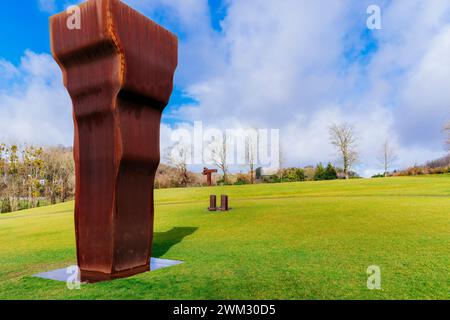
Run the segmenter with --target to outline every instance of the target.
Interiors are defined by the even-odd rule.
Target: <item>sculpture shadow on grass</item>
[[[198,227],[175,227],[170,230],[166,232],[155,232],[154,235],[152,254],[153,257],[158,258],[162,256],[168,252],[170,248],[183,241],[184,238],[191,235],[197,231]]]

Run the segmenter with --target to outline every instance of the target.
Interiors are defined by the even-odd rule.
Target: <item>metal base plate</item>
[[[71,267],[67,268],[58,269],[33,275],[33,277],[37,277],[39,278],[58,281],[63,282],[67,282],[69,278],[73,276],[76,266],[72,268]],[[150,271],[154,271],[160,269],[169,267],[181,264],[183,261],[154,258],[151,258],[150,265]]]

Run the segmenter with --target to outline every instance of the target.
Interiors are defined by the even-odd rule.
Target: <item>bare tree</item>
[[[168,164],[176,168],[177,169],[178,177],[180,183],[183,187],[187,187],[187,185],[191,182],[192,178],[189,172],[188,167],[188,163],[191,156],[191,150],[189,145],[185,143],[181,142],[177,142],[177,143],[170,147],[166,151],[165,158]]]
[[[0,147],[0,198],[2,195],[2,189],[6,187],[7,181],[6,182],[7,172],[6,153],[7,149],[5,144],[1,142]]]
[[[382,165],[384,170],[384,176],[387,177],[388,173],[389,170],[395,161],[397,157],[397,156],[390,142],[386,139],[384,143],[383,144],[381,151],[381,155],[378,159]]]
[[[52,204],[56,204],[57,200],[64,202],[70,198],[74,193],[74,162],[71,148],[57,147],[53,148],[46,148],[43,155],[45,184],[45,194]]]
[[[285,162],[286,162],[284,149],[282,144],[280,142],[279,147],[279,152],[278,150],[279,156],[278,154],[279,160],[279,164],[278,175],[281,181],[283,181],[284,173],[284,168]]]
[[[8,181],[7,183],[8,187],[7,191],[8,191],[9,202],[11,207],[11,211],[17,211],[19,207],[20,193],[20,168],[21,166],[19,154],[19,149],[17,145],[12,145],[7,148],[8,166],[7,175],[8,173]]]
[[[257,131],[253,129],[254,130],[248,130],[245,137],[245,146],[246,158],[246,162],[249,168],[250,179],[250,183],[254,185],[255,177],[255,167],[257,163],[257,148],[258,138]]]
[[[0,144],[0,211],[4,213],[19,210],[17,209],[25,208],[23,200],[27,200],[29,208],[35,207],[39,204],[38,200],[42,197],[46,197],[53,204],[59,200],[63,202],[70,198],[74,193],[75,178],[74,177],[74,165],[72,149],[63,147],[45,148],[26,145],[22,147],[15,145],[10,145]]]
[[[61,157],[62,169],[60,173],[61,188],[60,201],[64,202],[71,198],[75,193],[75,177],[74,173],[75,169],[75,165],[73,157],[73,148],[63,148],[60,157]]]
[[[23,171],[24,182],[27,189],[28,205],[29,208],[34,208],[36,205],[36,198],[38,198],[40,194],[40,190],[41,186],[40,182],[43,177],[43,171],[44,163],[42,158],[43,154],[43,149],[41,148],[30,146],[25,146],[22,153],[23,163],[21,167]]]
[[[341,124],[332,124],[329,129],[330,139],[330,143],[335,146],[338,150],[340,157],[341,155],[345,178],[349,180],[349,173],[352,166],[357,160],[358,155],[356,147],[356,135],[353,126],[347,123],[343,123]]]
[[[223,134],[221,139],[214,139],[209,143],[208,148],[210,152],[210,160],[214,166],[218,167],[222,171],[223,175],[223,183],[226,184],[228,183],[228,174],[227,151],[227,138],[225,134]]]
[[[8,212],[10,210],[9,207],[10,202],[6,195],[7,187],[7,170],[6,151],[7,149],[5,144],[4,143],[0,143],[0,214],[4,212]]]
[[[450,150],[450,122],[449,122],[445,125],[444,130],[447,134],[447,138],[446,142],[449,152]]]

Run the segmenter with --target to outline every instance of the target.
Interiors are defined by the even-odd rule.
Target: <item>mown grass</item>
[[[75,263],[73,215],[73,202],[0,216],[0,299],[448,299],[450,279],[450,175],[437,176],[243,186],[160,190],[156,190],[156,205],[154,256],[185,261],[182,265],[139,275],[126,279],[82,286],[81,290],[68,290],[64,283],[34,278],[33,274],[67,266]],[[210,213],[206,211],[209,194],[229,194],[232,209],[229,213]],[[382,290],[368,290],[366,268],[371,265],[379,265],[382,273]]]

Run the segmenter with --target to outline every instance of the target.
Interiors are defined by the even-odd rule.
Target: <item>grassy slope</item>
[[[72,203],[64,204],[0,216],[0,299],[277,299],[408,299],[449,298],[450,234],[450,175],[440,176],[321,182],[187,189],[156,190],[156,208],[154,256],[186,261],[182,265],[111,282],[82,286],[81,290],[69,291],[63,283],[34,278],[29,275],[75,263]],[[224,192],[229,194],[233,210],[225,214],[210,214],[205,210],[210,193],[219,195]],[[369,265],[380,265],[382,272],[382,291],[369,291],[366,286],[366,270]]]

